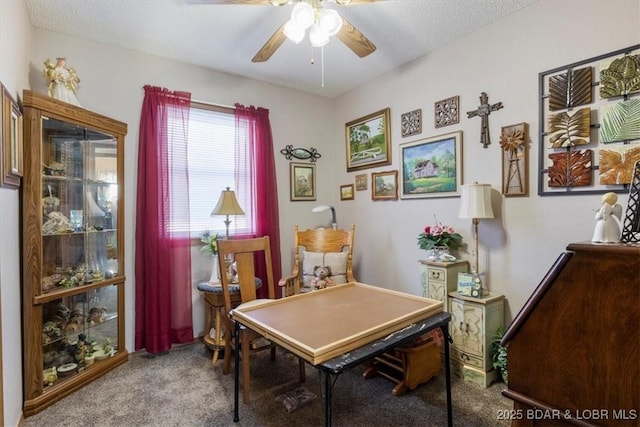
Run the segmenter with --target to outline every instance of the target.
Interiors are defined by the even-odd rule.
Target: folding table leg
[[[450,427],[453,425],[452,403],[451,388],[451,379],[450,356],[450,342],[452,342],[452,338],[448,332],[448,324],[446,323],[440,326],[441,330],[443,334],[444,348],[445,370],[446,395],[447,403],[447,425]]]
[[[331,410],[331,404],[332,400],[331,391],[331,375],[329,372],[325,372],[325,426],[330,427],[331,425],[331,417],[332,419]]]
[[[240,324],[237,322],[235,322],[235,326],[233,334],[234,338],[234,362],[235,366],[234,377],[234,422],[239,422],[239,381],[240,359],[239,353],[240,349],[239,339],[240,331]]]

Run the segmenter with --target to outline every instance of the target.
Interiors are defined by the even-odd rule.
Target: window
[[[232,109],[216,107],[210,105],[192,102],[190,110],[187,147],[189,187],[190,233],[193,238],[199,237],[206,230],[223,235],[225,234],[224,216],[211,216],[211,212],[215,206],[222,191],[228,187],[234,190],[240,205],[246,213],[251,203],[250,185],[245,178],[248,174],[236,160],[237,150],[244,151],[246,147],[237,145],[236,140],[244,142],[245,138],[236,138],[235,117]],[[231,217],[230,234],[254,234],[255,226],[248,215]]]

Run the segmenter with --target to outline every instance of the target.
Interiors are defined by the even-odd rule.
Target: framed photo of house
[[[398,174],[397,170],[373,173],[372,174],[372,200],[398,200],[398,191],[397,178]]]
[[[23,137],[22,114],[17,103],[9,93],[6,88],[2,85],[1,89],[2,93],[2,97],[0,114],[2,123],[1,140],[0,166],[2,181],[2,185],[6,187],[20,187],[23,174]]]
[[[400,155],[402,168],[401,189],[401,199],[420,198],[450,197],[459,195],[462,178],[462,131],[450,133],[406,143],[400,145]]]
[[[340,200],[353,200],[354,198],[354,185],[352,184],[348,184],[344,185],[340,185]]]
[[[347,172],[362,169],[391,164],[390,135],[390,109],[387,108],[346,123],[345,131]]]
[[[290,201],[316,201],[315,164],[290,163]]]

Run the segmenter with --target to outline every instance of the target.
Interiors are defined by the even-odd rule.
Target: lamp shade
[[[491,202],[491,186],[488,184],[482,184],[474,183],[474,184],[461,185],[461,193],[460,208],[458,218],[474,218],[478,219],[485,218],[494,218]]]
[[[217,204],[211,213],[211,216],[216,215],[244,215],[244,212],[240,206],[233,191],[228,187],[224,190],[223,190]]]

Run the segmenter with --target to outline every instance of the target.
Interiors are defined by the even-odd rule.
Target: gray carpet
[[[47,426],[305,426],[321,426],[324,422],[324,409],[320,386],[321,382],[316,370],[308,365],[306,389],[317,395],[316,399],[290,413],[276,397],[300,386],[297,380],[297,361],[279,351],[274,362],[270,361],[268,352],[252,355],[251,404],[240,404],[240,423],[233,423],[233,374],[222,376],[220,360],[214,368],[211,363],[211,352],[199,343],[175,348],[163,356],[154,356],[143,353],[132,355],[128,362],[36,415],[25,419],[24,427]],[[394,397],[390,394],[394,384],[383,378],[363,379],[364,367],[358,367],[338,377],[333,388],[333,426],[446,426],[446,403],[443,373],[404,396]],[[501,395],[504,384],[498,382],[487,389],[457,380],[454,376],[452,383],[454,426],[508,426],[507,422],[497,420],[499,411],[512,408],[512,402]]]

